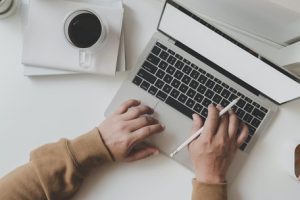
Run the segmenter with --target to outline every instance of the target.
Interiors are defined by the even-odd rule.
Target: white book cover
[[[22,63],[26,65],[71,71],[98,74],[111,75],[115,75],[118,58],[121,37],[124,8],[123,10],[122,1],[114,1],[109,4],[100,5],[98,4],[87,2],[80,2],[56,0],[52,1],[31,0],[29,4],[28,16],[27,23],[25,27]],[[64,24],[65,20],[69,15],[78,10],[88,10],[94,12],[105,22],[108,27],[107,37],[103,47],[97,50],[97,55],[94,56],[94,62],[92,62],[92,66],[88,68],[82,68],[79,64],[79,49],[71,45],[66,38],[64,32]]]

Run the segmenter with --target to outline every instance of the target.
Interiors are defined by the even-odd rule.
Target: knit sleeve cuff
[[[107,162],[111,162],[114,160],[113,159],[110,154],[104,143],[100,133],[98,129],[94,128],[93,130],[68,142],[68,144],[69,150],[75,162],[78,166],[79,170],[84,174],[90,170],[90,169],[100,165]]]
[[[216,184],[211,184],[198,182],[196,179],[193,179],[193,187],[192,200],[227,200],[227,185],[226,183]]]

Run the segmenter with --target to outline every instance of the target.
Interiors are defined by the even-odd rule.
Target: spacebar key
[[[195,112],[190,109],[176,100],[171,97],[168,97],[166,101],[165,102],[172,107],[183,114],[192,119],[192,116]]]

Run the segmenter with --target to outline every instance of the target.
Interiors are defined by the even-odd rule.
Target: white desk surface
[[[104,119],[103,114],[106,107],[125,78],[125,74],[112,78],[88,75],[76,75],[30,78],[23,76],[20,62],[22,49],[21,16],[18,14],[0,21],[0,158],[0,177],[16,167],[28,161],[31,150],[45,143],[56,141],[62,137],[73,138],[92,128]],[[265,132],[251,153],[247,162],[236,179],[229,187],[230,199],[235,200],[241,199],[246,200],[284,199],[295,200],[300,198],[300,184],[291,178],[285,169],[285,145],[294,139],[300,139],[300,99],[282,106],[279,113],[275,118],[272,125]],[[190,199],[192,173],[167,157],[160,155],[149,159],[129,164],[116,164],[102,168],[85,181],[82,189],[74,199],[83,199],[87,200],[98,199],[108,200],[125,199],[137,200],[168,199],[179,200]],[[139,54],[155,30],[163,4],[163,0],[125,0],[125,21],[127,61],[128,66],[133,66]]]

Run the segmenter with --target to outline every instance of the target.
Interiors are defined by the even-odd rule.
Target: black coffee
[[[100,21],[97,16],[91,13],[82,13],[73,18],[69,25],[68,30],[68,34],[71,41],[74,45],[80,48],[88,48],[92,46],[97,42],[101,35],[102,31],[102,26]]]

